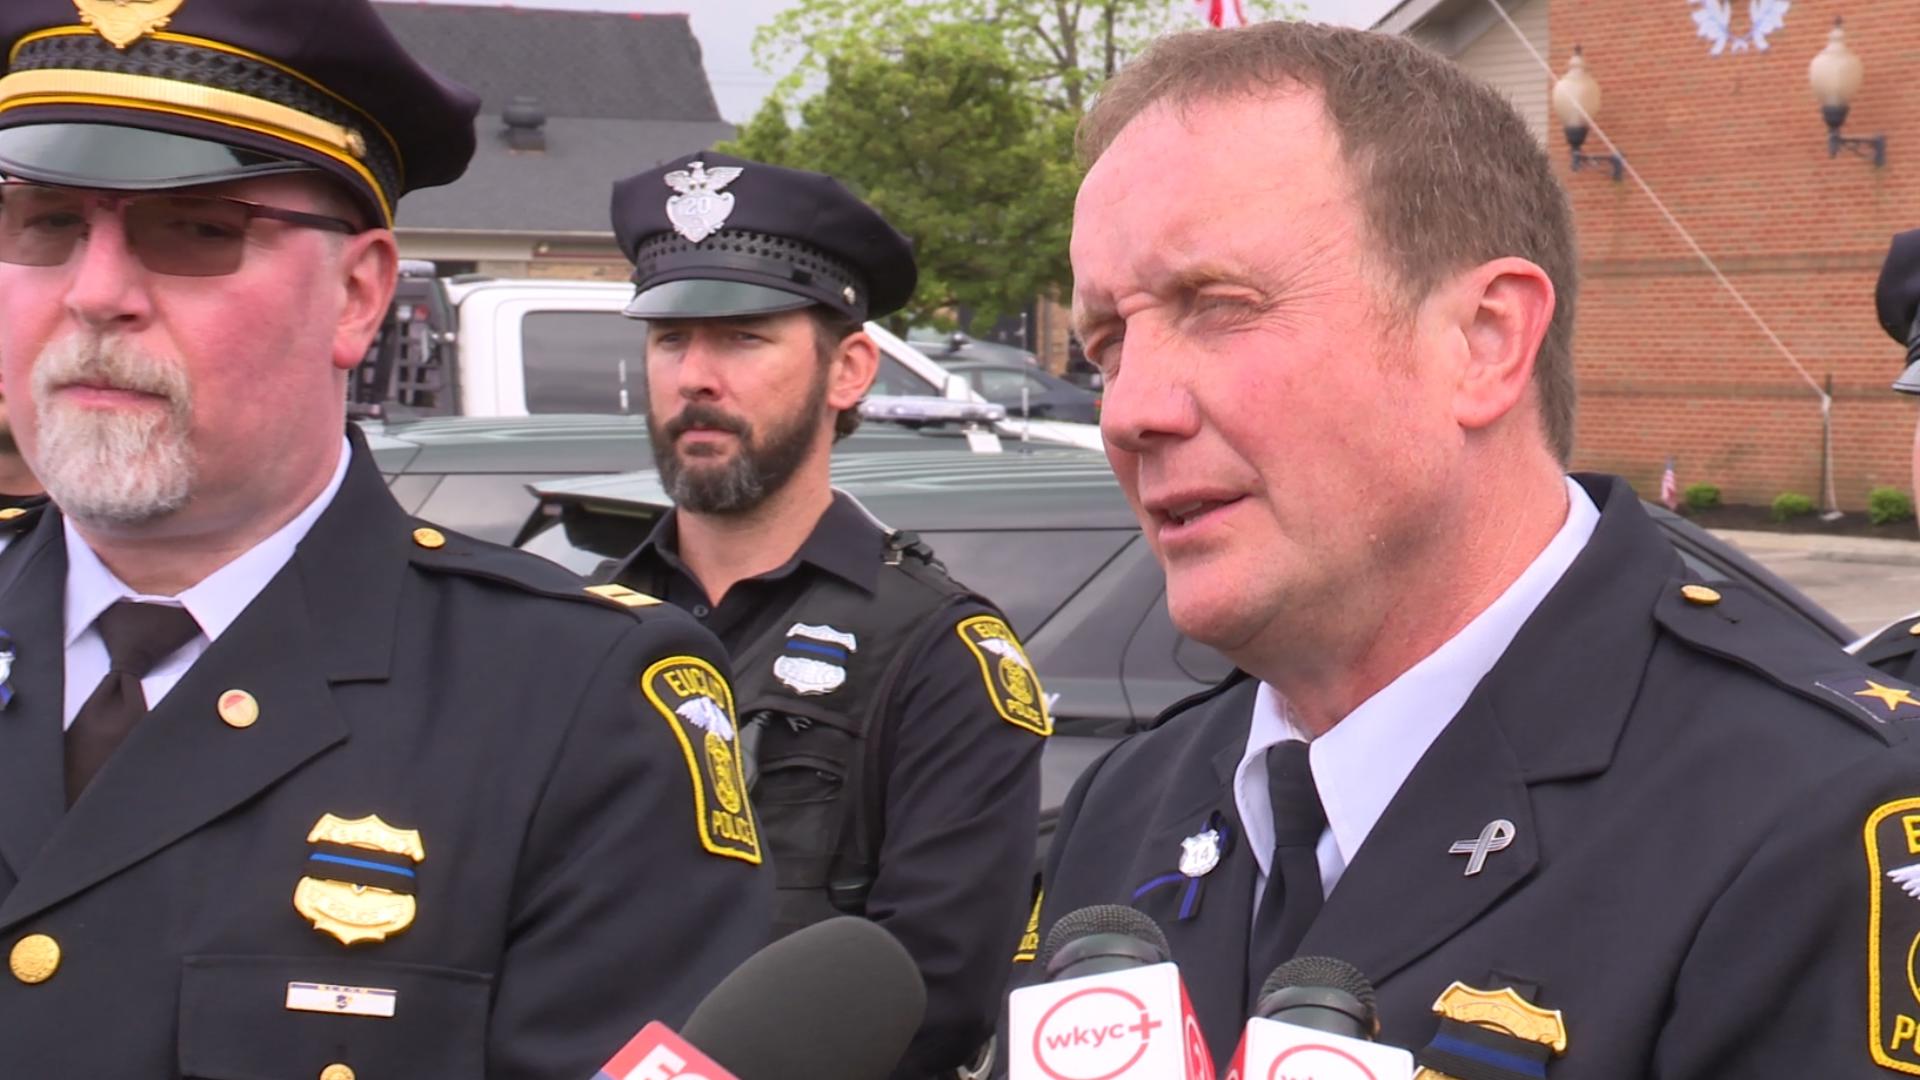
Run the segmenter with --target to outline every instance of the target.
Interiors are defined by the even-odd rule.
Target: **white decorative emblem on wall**
[[[1733,26],[1733,0],[1688,0],[1698,36],[1711,44],[1710,55],[1768,50],[1768,37],[1783,27],[1792,0],[1746,0],[1747,24],[1744,32],[1736,33]]]

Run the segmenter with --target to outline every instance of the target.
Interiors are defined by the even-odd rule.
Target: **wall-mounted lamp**
[[[1580,46],[1576,45],[1566,72],[1554,85],[1552,91],[1553,107],[1563,126],[1564,135],[1571,150],[1571,169],[1577,172],[1588,166],[1610,166],[1613,181],[1621,181],[1623,173],[1623,160],[1618,153],[1588,154],[1581,152],[1589,131],[1589,119],[1598,114],[1602,94],[1596,79],[1587,71]]]
[[[1844,149],[1871,160],[1876,167],[1885,166],[1886,136],[1846,137],[1840,132],[1847,117],[1851,100],[1861,87],[1864,76],[1864,66],[1859,57],[1846,45],[1841,17],[1836,16],[1827,44],[1811,61],[1809,67],[1809,82],[1821,106],[1821,112],[1829,131],[1828,146],[1830,158],[1835,157]]]

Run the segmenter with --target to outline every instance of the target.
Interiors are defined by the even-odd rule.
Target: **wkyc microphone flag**
[[[1022,988],[1009,997],[1009,1080],[1213,1080],[1214,1072],[1205,1041],[1174,964],[1162,963]]]
[[[1415,1065],[1412,1055],[1406,1050],[1273,1020],[1252,1018],[1248,1022],[1225,1080],[1413,1080]]]
[[[738,1080],[735,1076],[713,1061],[663,1023],[654,1020],[643,1028],[602,1067],[592,1080]]]

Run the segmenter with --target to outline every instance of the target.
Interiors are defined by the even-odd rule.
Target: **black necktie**
[[[120,601],[101,613],[96,622],[108,650],[110,669],[81,707],[65,734],[66,786],[70,806],[90,780],[148,710],[140,683],[150,670],[200,633],[197,622],[183,607]]]
[[[1275,836],[1275,850],[1265,892],[1254,920],[1249,952],[1249,980],[1255,993],[1274,968],[1292,958],[1322,905],[1323,894],[1316,849],[1327,822],[1311,772],[1308,743],[1290,739],[1269,748],[1266,759]]]

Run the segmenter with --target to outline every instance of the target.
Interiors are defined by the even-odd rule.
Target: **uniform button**
[[[319,1073],[319,1080],[355,1080],[356,1075],[353,1069],[344,1064],[335,1063],[327,1066]]]
[[[1702,606],[1709,606],[1719,603],[1722,595],[1717,591],[1704,585],[1690,584],[1682,587],[1680,591],[1684,599],[1694,604]]]
[[[446,539],[443,533],[436,529],[428,527],[422,527],[414,530],[412,536],[415,543],[423,549],[433,550],[445,547]]]
[[[1913,636],[1920,636],[1920,622],[1916,622],[1909,630],[1909,634]]]
[[[218,700],[218,713],[222,721],[232,728],[243,729],[250,727],[258,720],[260,712],[257,700],[249,693],[243,690],[235,689],[223,693]]]
[[[704,604],[697,604],[691,609],[691,613],[698,618],[706,618],[710,613],[710,608]]]
[[[9,507],[0,509],[0,522],[15,520],[26,515],[27,511],[18,507]]]
[[[52,937],[42,934],[34,934],[23,938],[14,945],[10,957],[11,972],[21,983],[36,984],[44,982],[53,976],[60,964],[61,954],[59,945]]]

